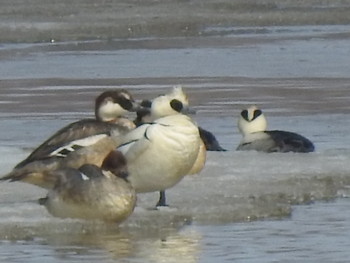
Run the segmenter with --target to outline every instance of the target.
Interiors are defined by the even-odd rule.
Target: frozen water
[[[222,45],[223,39],[217,37],[210,40],[219,42],[217,47],[209,47],[206,41],[202,43],[190,38],[180,40],[174,37],[173,41],[182,43],[176,46],[169,44],[169,39],[164,40],[160,39],[124,41],[126,46],[120,45],[118,41],[111,42],[106,46],[105,42],[95,43],[86,42],[79,45],[80,50],[70,51],[65,49],[71,45],[63,43],[47,45],[38,44],[21,50],[10,51],[18,53],[16,57],[2,60],[0,75],[1,79],[30,78],[81,78],[85,79],[104,78],[155,78],[160,76],[169,78],[180,77],[228,77],[233,76],[244,77],[277,78],[314,77],[344,78],[348,77],[349,60],[347,58],[350,52],[348,38],[332,39],[321,37],[302,39],[295,37],[274,39],[262,41],[256,37],[245,40],[227,38]],[[139,49],[129,48],[127,44],[138,45]],[[191,48],[187,45],[195,45],[200,47]],[[95,48],[90,51],[92,44]],[[157,44],[158,48],[151,48]],[[211,65],[206,68],[202,65]],[[275,45],[278,40],[280,45]],[[257,41],[262,42],[257,45]],[[43,48],[47,49],[43,53]],[[96,71],[97,66],[100,70]],[[162,47],[164,44],[167,48]]]
[[[350,120],[349,91],[349,0],[320,1],[268,0],[261,2],[246,0],[230,1],[203,0],[179,1],[100,1],[84,0],[55,2],[14,0],[2,3],[0,34],[0,174],[6,173],[31,150],[59,128],[76,119],[91,117],[95,95],[109,87],[123,87],[131,91],[137,99],[151,98],[167,91],[175,84],[183,84],[197,113],[193,118],[203,127],[214,133],[227,152],[209,153],[206,167],[201,174],[188,177],[167,192],[170,208],[157,211],[152,209],[158,198],[157,193],[139,195],[138,206],[132,216],[119,227],[102,223],[52,218],[36,201],[47,191],[22,183],[0,183],[0,262],[7,262],[221,262],[348,262],[349,196]],[[311,154],[270,154],[234,151],[240,140],[236,124],[240,109],[251,104],[259,105],[267,116],[269,128],[298,132],[315,142],[316,152]]]
[[[233,117],[219,119],[207,116],[205,121],[203,116],[194,116],[200,124],[214,132],[220,142],[229,151],[225,152],[209,152],[205,169],[198,175],[186,177],[182,182],[172,189],[167,191],[170,205],[176,207],[176,211],[168,211],[168,215],[176,216],[181,215],[192,221],[199,222],[222,223],[269,218],[290,216],[292,210],[291,205],[310,203],[319,200],[331,200],[337,197],[349,197],[348,187],[350,178],[348,174],[349,166],[350,150],[338,139],[349,140],[347,132],[350,123],[344,120],[344,115],[316,115],[310,121],[310,116],[288,117],[288,122],[284,116],[268,118],[270,122],[270,127],[290,130],[301,133],[315,142],[317,152],[308,154],[289,153],[285,154],[277,153],[269,154],[253,152],[238,152],[234,151],[240,139]],[[35,200],[45,193],[35,187],[20,183],[3,183],[2,200],[4,204],[2,213],[6,214],[6,218],[11,218],[11,212],[17,221],[23,215],[23,221],[27,220],[28,214],[17,214],[17,209],[6,208],[6,203],[20,205],[21,201]],[[25,157],[29,153],[27,149],[9,146],[0,148],[4,158],[0,161],[2,174],[10,170],[13,165]],[[140,195],[139,206],[147,210],[156,203],[157,194]],[[30,219],[37,218],[39,224],[43,211],[38,217],[38,212],[41,208],[34,203],[26,203]],[[35,132],[36,123],[42,122],[38,120],[28,124],[33,125],[32,133],[36,134],[35,139],[27,143],[27,147],[32,146],[34,141],[43,136]],[[134,216],[139,222],[144,220],[150,224],[147,212],[138,217],[137,213],[128,221],[132,222]],[[21,120],[16,122],[3,120],[5,128],[10,123],[12,128],[22,124]],[[330,127],[339,127],[331,131]],[[46,129],[41,133],[49,133]],[[17,188],[21,189],[19,196]],[[60,122],[55,124],[60,127]]]

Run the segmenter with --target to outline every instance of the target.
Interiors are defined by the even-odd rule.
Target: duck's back
[[[79,121],[69,124],[58,131],[34,150],[27,158],[18,164],[17,164],[15,168],[20,168],[31,162],[46,159],[54,156],[57,157],[65,157],[69,153],[82,147],[92,145],[104,137],[109,136],[114,132],[114,135],[126,133],[128,130],[127,128],[116,124],[100,121],[93,119],[84,119]]]
[[[299,134],[291,132],[285,131],[275,130],[273,131],[268,131],[266,132],[272,139],[275,143],[279,152],[299,152],[304,153],[313,152],[315,148],[313,144],[310,140]]]
[[[304,153],[313,152],[315,148],[312,142],[299,134],[291,132],[277,130],[268,131],[258,132],[246,135],[243,140],[238,147],[237,150],[252,150],[264,152],[299,152]]]
[[[120,222],[126,219],[132,212],[136,203],[136,195],[134,190],[129,183],[124,180],[113,175],[107,176],[101,173],[89,177],[75,169],[56,171],[59,173],[64,173],[64,176],[68,177],[66,182],[60,182],[54,189],[50,190],[44,204],[52,215],[63,218],[99,219],[100,220],[115,222]],[[100,169],[96,167],[93,169]]]

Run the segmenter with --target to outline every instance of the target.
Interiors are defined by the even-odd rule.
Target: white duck
[[[165,197],[164,190],[175,185],[186,175],[199,172],[203,167],[205,163],[205,149],[199,135],[198,126],[187,116],[181,113],[185,105],[170,93],[156,98],[152,101],[150,113],[153,122],[143,124],[134,130],[128,133],[123,139],[123,144],[117,149],[123,152],[127,160],[129,173],[129,181],[138,193],[161,191],[161,196],[158,205],[165,205]]]
[[[241,111],[240,117],[238,121],[238,127],[243,137],[237,149],[238,150],[253,150],[265,152],[303,152],[301,153],[313,152],[315,148],[312,142],[306,138],[296,133],[278,130],[267,131],[267,122],[265,117],[261,110],[255,106],[252,106],[247,109]]]
[[[180,112],[185,114],[192,112],[189,106],[189,102],[188,97],[183,90],[181,86],[174,86],[171,92],[167,94],[156,97],[153,101],[144,101],[140,104],[144,107],[141,111],[137,111],[138,117],[135,121],[136,125],[140,125],[143,123],[152,122],[156,122],[157,119],[167,116],[171,116]],[[200,141],[200,146],[197,158],[188,174],[196,174],[200,172],[203,168],[205,164],[206,160],[206,146],[203,140]],[[167,206],[166,202],[166,198],[165,191],[161,189],[160,193],[160,197],[157,206]],[[203,129],[199,128],[199,135],[201,136],[203,133]]]

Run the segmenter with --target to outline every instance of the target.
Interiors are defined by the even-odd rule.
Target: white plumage
[[[312,142],[306,138],[296,133],[287,131],[275,130],[267,131],[267,121],[262,111],[255,106],[251,106],[241,112],[238,122],[238,127],[243,137],[237,149],[238,150],[252,150],[266,152],[301,152],[305,153],[314,151],[314,146]]]
[[[137,192],[150,192],[164,190],[173,186],[181,180],[185,175],[189,173],[197,158],[201,141],[199,135],[198,128],[189,117],[181,114],[177,114],[156,119],[153,124],[144,124],[127,134],[123,139],[123,144],[118,149],[124,154],[127,161],[129,174],[128,179]]]

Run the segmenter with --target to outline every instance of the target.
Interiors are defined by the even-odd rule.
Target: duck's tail
[[[105,138],[95,144],[71,153],[65,158],[59,157],[49,157],[44,159],[33,161],[21,167],[14,168],[11,172],[0,178],[1,181],[20,181],[36,185],[48,189],[52,189],[56,183],[57,177],[52,171],[62,168],[78,168],[85,164],[93,164],[99,167],[101,167],[105,157],[113,150],[116,148],[117,143],[117,139]]]
[[[0,178],[1,181],[8,181],[12,182],[19,181],[29,183],[44,188],[51,188],[54,186],[56,179],[47,172],[54,170],[58,168],[58,162],[51,159],[47,161],[36,161],[28,164],[23,167],[14,169],[9,173]]]

